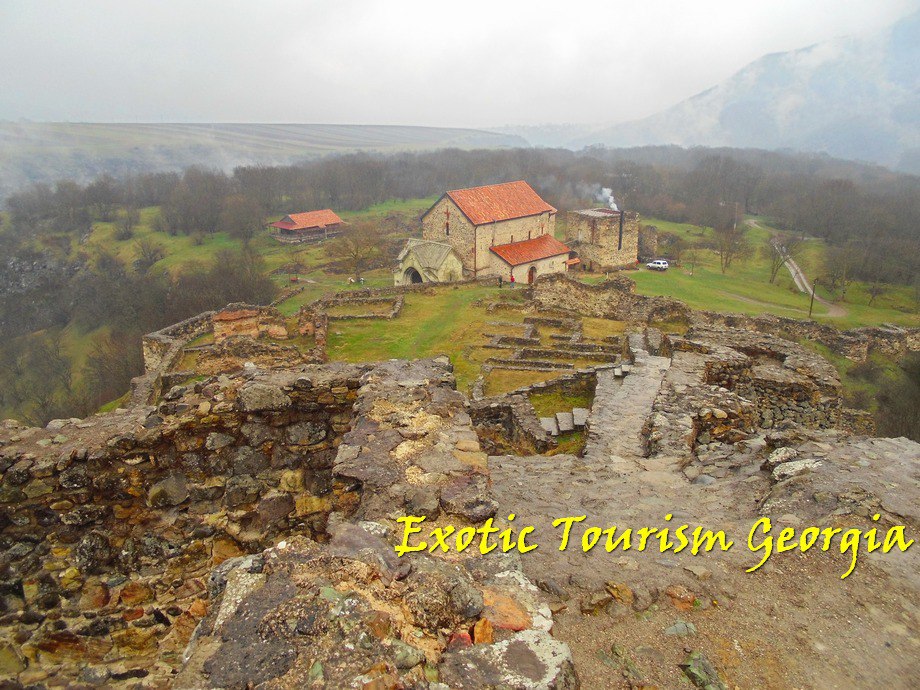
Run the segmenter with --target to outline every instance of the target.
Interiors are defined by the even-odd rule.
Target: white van
[[[669,267],[669,262],[665,260],[655,260],[646,264],[646,267],[651,270],[666,271]]]

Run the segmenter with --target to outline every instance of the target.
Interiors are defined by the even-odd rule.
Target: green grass
[[[878,410],[878,395],[886,385],[897,381],[905,375],[896,361],[879,353],[872,353],[866,363],[857,363],[841,355],[835,353],[825,346],[803,338],[798,340],[799,344],[821,355],[835,366],[840,376],[844,400],[847,405],[859,409],[864,409],[874,413]]]
[[[498,288],[477,286],[446,286],[433,289],[433,294],[407,293],[401,315],[393,321],[373,320],[334,322],[330,327],[326,345],[330,359],[356,362],[403,358],[409,359],[447,354],[454,365],[459,387],[464,391],[478,375],[487,352],[480,347],[486,340],[487,322],[495,320],[523,321],[523,312],[487,313],[485,307],[474,303],[498,293]]]
[[[588,340],[602,341],[604,338],[621,335],[625,332],[626,326],[626,322],[600,318],[588,317],[582,318],[582,333],[584,338]]]
[[[393,308],[393,300],[387,302],[359,303],[345,303],[332,305],[327,309],[327,313],[331,316],[350,316],[370,314],[381,315],[388,314]]]
[[[396,215],[402,216],[409,220],[415,220],[438,200],[439,195],[417,199],[409,199],[391,200],[371,206],[361,211],[344,211],[339,214],[341,218],[347,222],[360,221],[380,221]]]
[[[98,411],[100,413],[110,412],[121,407],[130,402],[131,392],[129,391],[120,397],[101,406]]]
[[[593,402],[593,395],[587,392],[580,394],[564,394],[557,392],[545,392],[532,394],[529,399],[539,417],[551,416],[559,412],[570,412],[574,407],[590,408]]]
[[[586,441],[586,437],[584,431],[575,431],[559,435],[556,439],[557,443],[556,447],[548,452],[547,455],[567,454],[574,455],[580,455],[584,448]]]
[[[756,251],[748,260],[734,263],[723,275],[720,269],[718,255],[712,250],[699,249],[700,259],[694,266],[692,274],[685,254],[682,266],[675,266],[663,273],[645,270],[627,273],[636,281],[639,294],[668,296],[684,301],[692,308],[753,315],[765,313],[801,319],[808,318],[810,296],[797,290],[788,272],[782,268],[774,285],[769,282],[769,258],[761,250],[773,230],[762,223],[760,227],[750,227],[748,236]],[[892,287],[889,294],[881,297],[870,308],[864,286],[857,283],[851,286],[846,302],[839,304],[849,312],[846,317],[829,317],[827,308],[816,302],[812,315],[813,319],[843,328],[884,323],[920,326],[920,309],[909,287]],[[701,243],[711,236],[712,229],[648,218],[647,224],[655,225],[661,230],[677,234],[693,244]],[[821,241],[809,240],[803,246],[800,265],[809,277],[818,273],[823,262],[824,246]],[[590,276],[592,282],[600,282],[602,276]]]
[[[531,371],[500,369],[494,369],[485,376],[484,392],[486,396],[493,396],[498,395],[541,382],[549,381],[565,374],[566,370],[542,371]]]

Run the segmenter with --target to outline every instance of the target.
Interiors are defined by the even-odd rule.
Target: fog
[[[754,2],[649,0],[645,2],[484,2],[477,0],[455,3],[337,0],[333,2],[133,2],[5,0],[0,9],[0,119],[50,121],[203,122],[304,122],[485,127],[505,124],[610,123],[645,116],[711,86],[763,54],[797,48],[830,38],[878,29],[919,8],[919,0],[775,0]]]

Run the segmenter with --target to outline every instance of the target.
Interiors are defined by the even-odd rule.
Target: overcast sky
[[[765,53],[789,50],[831,38],[880,28],[919,8],[920,0],[673,0],[541,1],[260,0],[251,2],[171,0],[139,2],[0,0],[0,119],[154,122],[286,122],[460,126],[560,123],[610,123],[648,115],[711,86]]]

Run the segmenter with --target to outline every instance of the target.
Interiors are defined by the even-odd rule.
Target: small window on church
[[[528,231],[528,240],[531,239],[531,231]]]
[[[450,228],[449,221],[445,223],[445,232],[448,237],[450,234]]]

